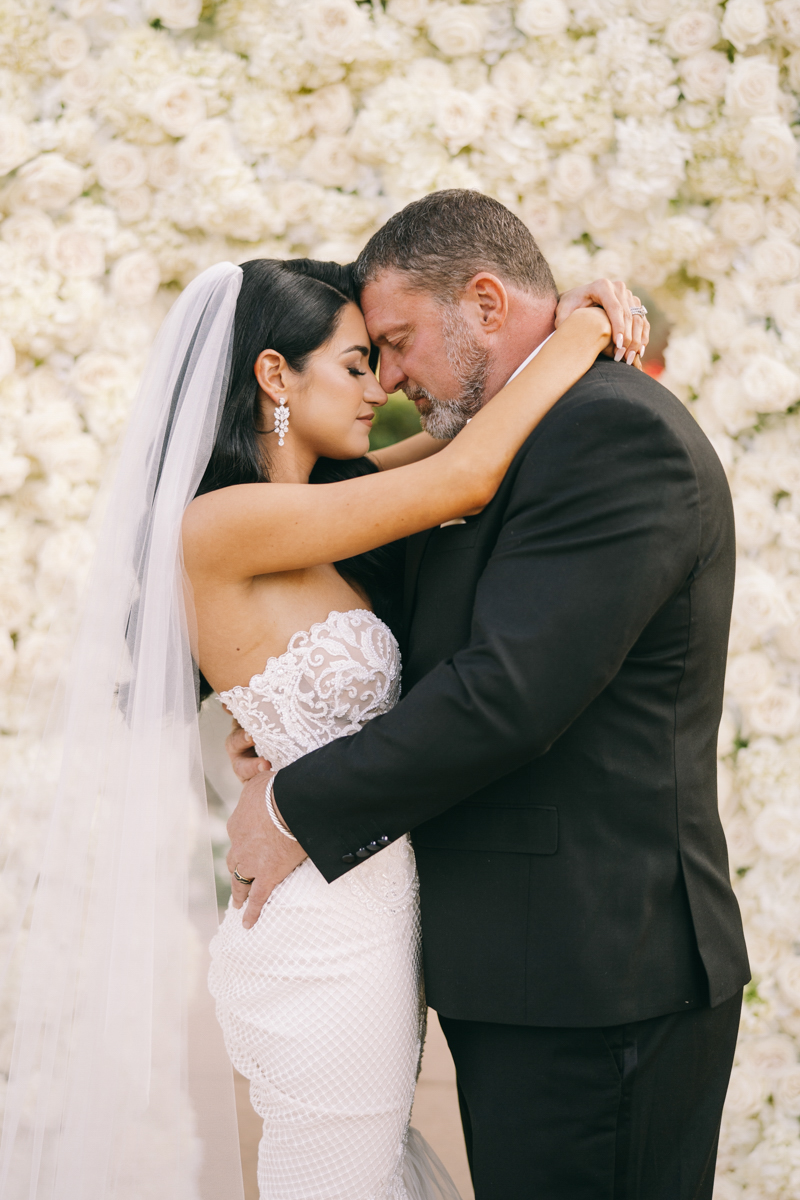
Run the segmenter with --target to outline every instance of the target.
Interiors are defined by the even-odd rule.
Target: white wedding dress
[[[265,1123],[259,1150],[258,1180],[262,1200],[458,1200],[458,1192],[441,1164],[409,1122],[424,1034],[417,876],[411,843],[405,835],[329,885],[309,858],[275,889],[252,931],[242,928],[242,911],[231,906],[211,947],[210,985],[232,1063],[249,1080],[252,1104]],[[249,682],[221,694],[222,701],[254,739],[257,752],[279,769],[334,739],[357,732],[368,720],[389,710],[399,697],[399,649],[388,627],[367,609],[330,613],[326,620],[294,635],[287,649]]]

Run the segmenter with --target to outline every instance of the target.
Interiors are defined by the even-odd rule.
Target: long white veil
[[[217,924],[197,718],[196,681],[190,646],[193,614],[182,574],[180,523],[209,459],[229,380],[234,313],[243,273],[232,264],[219,264],[198,277],[175,302],[154,344],[109,493],[97,551],[74,632],[72,652],[45,721],[34,737],[35,712],[30,716],[0,816],[6,859],[0,888],[0,912],[10,931],[0,1006],[18,1005],[0,1151],[0,1194],[6,1200],[240,1200],[242,1193],[231,1071],[205,986],[205,947]]]

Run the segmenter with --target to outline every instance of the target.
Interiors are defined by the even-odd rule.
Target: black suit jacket
[[[717,456],[691,416],[671,394],[641,372],[602,359],[561,399],[519,451],[495,498],[479,517],[412,537],[408,550],[403,699],[389,714],[280,771],[275,796],[288,823],[328,881],[351,869],[356,850],[411,829],[421,880],[426,989],[430,1005],[451,1018],[557,1026],[615,1025],[726,999],[750,978],[740,916],[729,881],[727,853],[716,802],[716,754],[734,573],[734,528],[729,490]]]

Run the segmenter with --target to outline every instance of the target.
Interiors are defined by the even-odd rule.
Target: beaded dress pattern
[[[259,1186],[262,1200],[456,1200],[458,1192],[427,1145],[408,1125],[424,1033],[417,876],[410,840],[405,835],[329,885],[308,858],[275,889],[252,931],[243,930],[242,911],[230,907],[211,948],[210,984],[232,1063],[250,1082],[251,1101],[265,1123],[259,1150]],[[337,612],[292,638],[289,647],[248,684],[220,694],[222,701],[253,738],[258,753],[279,769],[316,748],[358,731],[367,721],[391,709],[399,695],[400,661],[397,643],[387,626],[368,610]]]

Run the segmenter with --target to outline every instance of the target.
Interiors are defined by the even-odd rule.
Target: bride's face
[[[310,356],[305,369],[299,374],[284,366],[281,374],[290,414],[287,437],[303,455],[341,459],[360,457],[368,451],[370,430],[377,409],[386,403],[387,397],[369,366],[370,342],[361,310],[351,302],[342,311],[338,326],[331,339]],[[270,386],[269,391],[274,396],[278,393]]]

